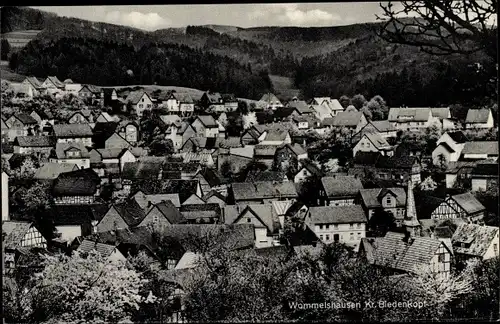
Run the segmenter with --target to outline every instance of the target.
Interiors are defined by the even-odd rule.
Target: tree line
[[[110,86],[140,84],[174,85],[202,89],[216,89],[222,92],[234,93],[236,96],[257,99],[265,92],[272,90],[272,85],[266,71],[250,71],[249,67],[241,64],[230,58],[205,52],[200,49],[193,49],[183,45],[149,43],[136,50],[133,46],[111,42],[79,38],[63,38],[56,41],[43,42],[39,40],[32,41],[17,55],[11,55],[10,66],[19,73],[37,76],[43,78],[49,75],[54,75],[63,80],[69,78],[76,82]]]

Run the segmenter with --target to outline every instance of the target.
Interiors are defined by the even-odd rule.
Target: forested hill
[[[55,75],[62,80],[69,78],[76,82],[110,86],[140,84],[153,84],[182,86],[201,89],[233,93],[239,97],[258,99],[262,94],[272,89],[268,75],[264,72],[259,73],[251,71],[249,67],[242,65],[230,58],[212,54],[185,46],[174,44],[156,44],[152,43],[142,46],[139,50],[130,45],[80,38],[62,38],[55,41],[45,41],[35,40],[30,42],[18,55],[17,68],[18,73],[37,76],[43,78],[49,75]]]
[[[489,84],[488,80],[493,79],[496,72],[494,63],[487,56],[479,54],[468,56],[434,56],[423,53],[414,47],[386,43],[376,36],[367,36],[352,43],[330,54],[304,58],[298,66],[295,75],[295,84],[302,92],[304,96],[309,97],[319,94],[332,96],[337,98],[343,95],[365,94],[365,98],[380,94],[390,106],[433,106],[448,105],[458,103],[474,105],[482,105],[492,99],[486,100],[488,96],[495,93],[494,89],[489,88],[484,84]]]

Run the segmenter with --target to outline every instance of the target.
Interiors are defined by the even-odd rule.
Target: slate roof
[[[328,118],[326,117],[333,118],[333,113],[329,106],[325,105],[311,105],[310,108],[311,108],[318,114],[316,115],[320,117],[320,119]]]
[[[427,237],[415,237],[411,245],[404,241],[404,234],[400,233],[388,232],[385,237],[369,238],[362,238],[361,242],[367,254],[367,258],[370,263],[395,269],[413,273],[417,272],[420,267],[429,266],[435,253],[442,243],[440,240],[434,239]]]
[[[50,209],[46,210],[47,215],[51,220],[52,218],[55,226],[63,226],[89,224],[94,220],[98,221],[102,219],[102,218],[108,210],[108,206],[103,204],[91,204],[93,205],[85,204],[80,205],[74,204],[76,205],[54,205],[50,207]]]
[[[456,152],[455,151],[449,144],[445,142],[440,142],[438,146],[441,146],[445,148],[448,152],[452,153]]]
[[[287,130],[281,129],[270,129],[267,133],[265,137],[264,141],[284,141],[289,134]]]
[[[490,246],[496,235],[498,235],[499,228],[498,227],[470,224],[460,224],[457,228],[452,237],[452,244],[455,253],[464,254],[472,256],[482,257]],[[465,247],[461,247],[461,243],[465,243]]]
[[[463,154],[479,154],[498,155],[498,141],[469,141],[471,142],[466,142],[463,148],[462,153]]]
[[[256,199],[279,198],[279,197],[286,198],[296,198],[298,195],[295,187],[292,182],[288,182],[274,183],[270,181],[264,182],[255,182],[251,183],[247,182],[243,183],[233,183],[232,188],[235,200],[252,200]]]
[[[78,170],[78,166],[73,163],[44,163],[41,167],[36,170],[34,176],[35,179],[44,180],[51,180],[55,179],[62,173]]]
[[[181,213],[186,219],[191,220],[204,219],[208,220],[211,218],[221,218],[222,212],[219,204],[215,203],[211,203],[209,204],[197,204],[183,205],[179,208]]]
[[[109,257],[115,250],[117,248],[113,245],[105,244],[88,240],[89,239],[84,239],[77,249],[77,251],[81,252],[88,253],[94,250],[95,250],[105,257]]]
[[[174,124],[176,127],[180,127],[182,121],[180,117],[176,115],[161,115],[160,118],[163,122],[166,125],[170,125]]]
[[[418,217],[419,220],[425,219],[429,219],[432,213],[445,199],[433,196],[432,196],[424,192],[418,193],[419,192],[414,192],[415,205]]]
[[[424,122],[428,121],[429,116],[430,108],[390,108],[388,118],[389,122],[410,122],[408,121],[417,122]]]
[[[27,234],[29,230],[34,224],[30,222],[12,221],[2,221],[2,232],[5,232],[5,236],[3,236],[3,244],[5,248],[10,249],[14,249],[21,246],[23,238]]]
[[[321,180],[326,196],[330,198],[348,196],[353,196],[357,195],[360,189],[364,189],[360,179],[350,176],[337,176],[335,177],[323,177]]]
[[[184,223],[187,221],[186,220],[171,200],[165,200],[155,204],[155,207],[159,210],[161,214],[165,216],[171,224],[177,224]]]
[[[302,167],[299,168],[297,173],[298,173],[304,168],[313,175],[318,177],[322,177],[324,176],[324,172],[317,166],[313,163],[308,161],[303,161],[305,162],[300,162],[302,163]]]
[[[139,205],[135,199],[131,199],[121,203],[115,204],[113,206],[117,212],[127,224],[130,228],[136,226],[144,219],[146,215],[143,209]]]
[[[362,200],[364,204],[367,208],[374,208],[382,206],[381,201],[382,197],[389,191],[393,193],[396,197],[396,207],[406,207],[406,193],[404,188],[392,187],[394,188],[387,188],[361,189],[359,190]]]
[[[465,123],[486,123],[488,120],[489,115],[490,111],[489,109],[469,109],[467,113],[466,119]]]
[[[247,175],[245,182],[251,182],[272,181],[283,181],[286,177],[285,173],[280,171],[274,171],[268,170],[264,171],[256,170],[251,170]]]
[[[160,172],[162,168],[162,163],[151,163],[136,161],[138,162],[125,162],[123,167],[122,176],[123,179],[131,180],[146,179],[158,179]]]
[[[89,153],[84,144],[80,142],[75,142],[77,143],[56,143],[55,152],[56,157],[59,159],[70,159],[74,157],[67,157],[66,154],[67,151],[72,149],[76,149],[80,151],[81,152],[80,157],[75,157],[76,159],[85,158],[89,158]]]
[[[280,120],[284,119],[292,115],[292,113],[298,108],[294,107],[279,107],[273,112],[272,116]],[[259,115],[264,119],[268,113],[266,112],[259,112]],[[260,123],[261,122],[258,118],[258,122]]]
[[[468,140],[465,134],[461,131],[455,131],[453,132],[447,132],[448,136],[454,141],[461,144],[467,142]]]
[[[344,112],[339,112],[333,119],[333,126],[340,127],[344,126],[347,127],[354,127],[358,125],[362,117],[363,113],[361,112],[354,112],[342,111]],[[323,122],[325,123],[326,121],[326,117]]]
[[[95,195],[100,184],[100,179],[98,175],[91,169],[81,169],[79,170],[62,173],[55,179],[53,186],[53,196],[88,196]]]
[[[28,114],[24,113],[18,113],[14,114],[15,119],[16,118],[20,121],[25,125],[30,125],[37,124],[37,122],[33,117]]]
[[[55,146],[55,138],[50,136],[17,136],[13,144],[22,147],[51,147]]]
[[[220,185],[226,183],[226,178],[225,180],[222,176],[216,169],[212,168],[203,168],[202,170],[198,171],[197,175],[198,174],[201,175],[208,183],[211,187],[215,187]]]
[[[198,115],[197,118],[205,127],[210,128],[218,128],[218,126],[219,126],[214,118],[210,115]]]
[[[473,178],[474,177],[487,176],[494,176],[498,177],[499,172],[498,167],[498,163],[479,163],[473,168],[472,173]]]
[[[485,207],[476,199],[474,195],[469,192],[461,194],[452,196],[451,198],[461,207],[469,214],[480,212],[485,210]]]
[[[54,135],[58,138],[64,138],[85,137],[92,137],[93,134],[92,129],[88,124],[55,124],[53,127]]]
[[[142,97],[145,95],[149,97],[149,96],[146,92],[142,91],[133,91],[135,92],[130,92],[124,101],[129,102],[129,101],[133,104],[138,104]]]
[[[232,224],[239,219],[240,216],[248,211],[258,218],[263,224],[267,229],[269,233],[274,233],[278,231],[280,227],[278,216],[273,208],[272,204],[251,204],[247,205],[228,205],[224,207],[224,224]]]
[[[178,194],[181,204],[193,194],[197,194],[196,193],[198,186],[198,180],[191,180],[169,179],[163,180],[148,180],[138,181],[134,184],[137,189],[143,191],[146,195],[155,194]]]
[[[278,147],[275,145],[265,145],[259,144],[254,146],[254,156],[274,157],[277,149]]]
[[[364,211],[360,205],[352,205],[348,206],[330,206],[310,207],[308,211],[307,216],[313,224],[339,224],[362,223],[366,223],[367,221]]]

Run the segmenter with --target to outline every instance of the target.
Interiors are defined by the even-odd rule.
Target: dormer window
[[[392,202],[391,197],[387,197],[386,200],[386,202],[389,206]]]

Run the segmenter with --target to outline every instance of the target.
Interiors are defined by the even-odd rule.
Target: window
[[[319,225],[319,229],[322,230],[323,229],[323,225]]]
[[[323,235],[320,235],[320,239],[323,240]]]
[[[143,104],[139,104],[138,106],[139,108],[143,108]]]
[[[334,234],[334,238],[333,236],[334,242],[339,242],[339,234]]]
[[[357,226],[357,228],[361,228],[361,223],[358,223]]]
[[[159,217],[157,215],[153,215],[152,220],[154,224],[157,224],[159,221]]]
[[[498,254],[498,244],[494,244],[493,247],[495,255],[496,254]]]
[[[387,197],[386,200],[386,204],[390,205],[392,202],[391,197]]]
[[[251,218],[247,218],[247,222],[250,223],[251,223]]]
[[[444,254],[439,254],[438,257],[438,261],[441,262],[445,262],[445,254],[443,253]]]
[[[354,224],[350,224],[350,229],[354,228]]]
[[[334,224],[334,229],[338,229],[338,225],[336,224]]]
[[[327,225],[329,224],[325,225],[325,227],[328,231],[329,228],[329,225]]]
[[[360,238],[362,233],[358,232],[357,234],[358,238]]]
[[[142,98],[141,102],[144,102],[144,98]]]
[[[354,240],[354,233],[350,233],[350,239],[351,241]]]
[[[326,237],[326,241],[330,241],[330,235],[327,234]]]
[[[151,108],[151,104],[147,104],[147,108]]]

